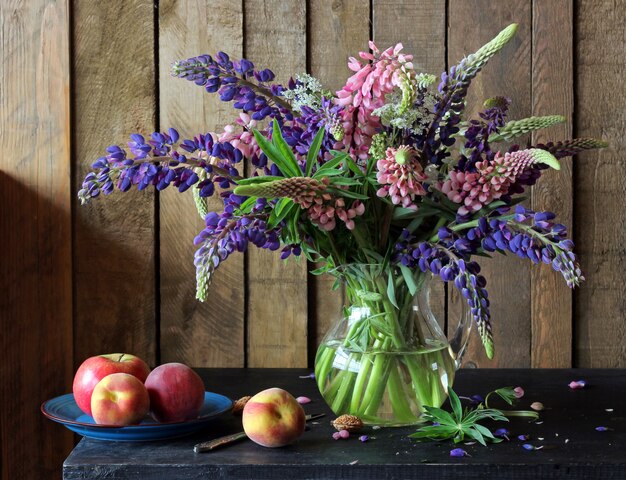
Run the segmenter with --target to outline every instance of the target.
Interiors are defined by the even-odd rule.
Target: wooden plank
[[[623,76],[626,66],[624,47],[624,33],[626,29],[626,2],[602,0],[595,2],[578,2],[575,15],[577,82],[575,103],[576,121],[576,136],[588,136],[602,138],[610,143],[610,148],[579,155],[574,162],[576,183],[575,206],[576,245],[587,281],[575,294],[575,367],[626,367],[626,301],[624,275],[626,268],[626,251],[624,247],[624,233],[626,229],[626,203],[623,198],[626,187],[626,164],[623,159],[623,153],[626,149],[626,114],[624,108],[626,101]]]
[[[99,198],[86,206],[76,205],[74,218],[75,240],[74,250],[75,296],[75,360],[78,364],[91,355],[123,351],[138,355],[151,364],[155,363],[155,341],[154,196],[152,191],[139,192],[134,189],[124,194],[117,192],[106,198]],[[75,154],[74,181],[78,189],[92,162],[104,153],[107,145],[127,143],[130,132],[149,134],[154,130],[155,113],[154,6],[152,0],[133,0],[125,2],[95,2],[88,0],[75,0],[73,5],[74,29],[73,35],[74,55]]]
[[[251,367],[307,366],[307,285],[306,262],[296,262],[291,258],[286,264],[279,259],[278,253],[252,248],[248,255],[247,300],[247,365]],[[306,71],[306,3],[298,0],[246,0],[244,9],[245,33],[244,54],[259,68],[269,68],[276,74],[278,83],[286,83],[290,76]]]
[[[414,66],[417,72],[431,73],[439,77],[440,73],[446,69],[446,8],[445,3],[438,0],[422,0],[411,2],[407,2],[403,0],[373,0],[373,37],[379,49],[385,49],[398,43],[402,43],[404,47],[403,52],[412,54]],[[445,331],[446,319],[446,295],[443,282],[435,279],[431,288],[431,308],[441,327]]]
[[[347,67],[348,56],[355,56],[359,51],[368,50],[370,11],[369,0],[340,1],[332,0],[314,0],[310,2],[309,23],[309,55],[310,73],[321,81],[324,86],[332,91],[340,89],[352,72]],[[308,279],[309,285],[309,332],[312,332],[309,344],[309,359],[312,364],[317,347],[330,327],[341,315],[341,308],[343,304],[343,289],[331,291],[335,278],[329,275],[317,276],[310,275]]]
[[[510,0],[495,2],[487,0],[451,0],[449,4],[449,28],[448,61],[450,66],[457,64],[460,59],[476,50],[491,39],[501,30],[511,23],[519,23],[517,36],[496,55],[472,83],[469,90],[467,112],[475,113],[481,110],[483,101],[487,98],[502,95],[512,98],[509,119],[523,118],[531,115],[531,3],[521,0]],[[467,365],[490,367],[522,367],[530,365],[531,315],[529,262],[510,257],[495,258],[491,260],[479,259],[488,284],[495,341],[496,353],[493,361],[486,361],[478,335],[473,335],[466,358]],[[522,137],[516,141],[521,145],[525,145],[528,139]]]
[[[39,411],[40,402],[71,390],[72,374],[72,262],[70,146],[69,51],[69,7],[66,1],[35,0],[28,2],[0,2],[0,147],[4,153],[0,159],[0,229],[3,247],[0,254],[0,348],[4,355],[0,367],[0,452],[0,475],[3,480],[15,480],[39,478],[60,478],[62,462],[73,446],[73,436],[68,430],[44,418]]]
[[[573,103],[573,0],[559,0],[548,2],[541,0],[533,0],[532,56],[532,115],[562,114],[567,118],[567,123],[533,135],[533,144],[572,137],[571,127]],[[531,323],[532,329],[531,366],[541,368],[571,368],[572,340],[572,293],[559,273],[547,266],[531,267]],[[562,168],[558,172],[551,170],[545,172],[532,190],[532,208],[536,211],[551,211],[557,214],[559,222],[572,227],[573,213],[572,163],[570,158],[561,162]]]
[[[160,220],[161,362],[180,361],[193,366],[235,367],[244,365],[244,256],[236,253],[220,266],[215,275],[206,302],[201,304],[195,297],[194,237],[202,230],[204,223],[196,211],[191,191],[181,194],[175,189],[167,189],[159,194]],[[184,139],[210,131],[221,132],[224,126],[238,118],[238,112],[228,104],[221,102],[217,94],[208,94],[204,89],[193,84],[170,76],[170,66],[174,61],[202,54],[224,51],[234,58],[241,57],[243,38],[243,6],[241,1],[221,0],[190,0],[183,2],[167,0],[159,4],[160,124],[162,131],[174,126]],[[211,201],[211,208],[217,211],[223,210],[223,204],[217,194]]]

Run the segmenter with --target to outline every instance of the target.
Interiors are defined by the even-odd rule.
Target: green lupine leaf
[[[340,154],[325,163],[313,174],[313,178],[318,178],[328,176],[326,172],[330,170],[334,169],[348,158],[348,155],[344,154]],[[344,171],[338,170],[342,173]]]
[[[253,130],[253,134],[260,148],[274,164],[275,164],[282,174],[288,177],[300,176],[301,173],[290,168],[288,161],[284,159],[279,149],[265,138],[258,130]]]
[[[387,295],[389,300],[395,308],[399,308],[397,302],[395,292],[395,286],[393,276],[390,272],[388,276]]]
[[[275,176],[271,176],[259,176],[253,177],[237,180],[237,185],[249,185],[254,184],[265,183],[277,180],[282,180],[286,177]]]
[[[369,196],[348,190],[338,189],[329,187],[325,190],[327,191],[341,197],[357,199],[362,200],[368,200]]]
[[[311,176],[313,166],[317,163],[317,159],[319,154],[325,133],[325,129],[322,127],[317,133],[311,145],[307,154],[306,165],[306,175],[307,177]]]
[[[450,403],[457,421],[461,422],[463,415],[463,411],[460,400],[457,394],[450,388],[448,388],[448,392]]]
[[[415,295],[417,291],[417,287],[412,270],[408,267],[404,265],[400,265],[400,268],[402,275],[411,295]]]
[[[283,159],[287,164],[292,176],[301,176],[302,172],[297,160],[290,146],[286,142],[283,137],[278,123],[275,119],[273,122],[272,143],[275,145],[282,155]]]

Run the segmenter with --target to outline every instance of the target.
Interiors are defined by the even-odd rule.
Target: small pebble
[[[615,410],[612,408],[608,408],[604,410],[607,412],[612,412]]]
[[[565,439],[564,443],[566,444],[569,443],[570,440],[569,439]]]
[[[543,421],[538,421],[533,423],[536,423],[534,424],[540,425],[544,423]]]
[[[372,427],[373,430],[378,430],[382,428],[383,427],[381,427],[377,425],[373,426]]]
[[[307,404],[311,402],[311,399],[307,397],[303,396],[300,396],[296,398],[296,401],[300,404]]]
[[[350,432],[347,430],[342,430],[338,432],[337,432],[342,439],[346,439],[350,437]]]

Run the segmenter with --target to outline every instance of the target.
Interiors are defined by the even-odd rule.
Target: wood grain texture
[[[196,366],[212,366],[235,367],[244,365],[244,256],[236,252],[216,270],[205,304],[195,299],[194,237],[203,229],[204,223],[197,213],[190,190],[182,194],[172,187],[160,193],[160,281],[161,313],[161,362],[177,361]],[[220,133],[225,125],[234,122],[239,112],[220,100],[218,94],[209,94],[203,88],[184,80],[171,77],[170,66],[174,61],[207,53],[226,52],[234,58],[241,57],[243,40],[243,7],[241,1],[221,0],[188,0],[183,2],[167,0],[159,4],[160,119],[161,129],[176,128],[183,138],[191,138],[195,135],[212,131]],[[211,201],[211,208],[220,212],[224,205],[217,194]]]
[[[439,76],[446,66],[446,3],[439,0],[421,0],[408,2],[401,0],[373,0],[373,38],[379,49],[384,49],[402,42],[404,48],[403,52],[413,55],[414,68],[418,72],[430,73]],[[446,295],[443,283],[436,278],[431,287],[431,308],[443,331],[446,325]]]
[[[524,0],[510,0],[495,2],[484,0],[450,0],[448,24],[449,28],[448,63],[454,65],[465,56],[476,51],[510,23],[519,23],[519,28],[516,37],[495,56],[471,84],[467,101],[467,114],[481,111],[484,99],[500,95],[511,97],[512,103],[509,113],[509,119],[523,118],[531,115],[531,3]],[[492,361],[487,361],[477,334],[473,335],[465,361],[471,365],[495,367],[521,367],[530,366],[531,321],[530,280],[529,262],[510,256],[480,262],[483,273],[487,279],[495,341],[496,353]],[[521,137],[515,141],[524,146],[529,139]]]
[[[154,196],[152,191],[139,192],[133,189],[126,193],[114,192],[109,198],[98,198],[86,206],[76,205],[74,218],[75,330],[74,344],[76,365],[86,358],[99,353],[126,352],[140,356],[150,364],[155,364],[155,256]],[[95,2],[88,0],[75,0],[73,6],[74,81],[74,184],[78,190],[91,164],[104,153],[107,145],[114,144],[126,145],[129,133],[136,132],[149,135],[155,128],[155,111],[154,4],[148,0],[133,0],[122,2]]]
[[[28,2],[6,1],[0,2],[0,147],[4,153],[0,158],[0,229],[3,247],[0,254],[0,346],[3,356],[0,366],[0,477],[4,480],[16,480],[40,478],[51,479],[60,478],[62,462],[73,446],[73,436],[62,427],[47,420],[40,414],[39,405],[45,400],[68,391],[72,381],[72,296],[70,136],[69,132],[70,114],[69,7],[66,1],[34,0]]]
[[[310,73],[319,79],[325,87],[333,91],[340,89],[345,83],[346,79],[354,73],[347,68],[348,57],[368,48],[370,25],[370,7],[369,0],[312,0],[309,4],[310,10],[308,16],[309,46],[309,57]],[[331,291],[335,278],[329,275],[319,276],[310,275],[308,279],[309,289],[309,331],[311,335],[309,342],[309,363],[312,364],[317,347],[332,324],[340,317],[344,296],[343,288]]]
[[[575,102],[576,119],[576,136],[589,136],[603,139],[611,143],[609,148],[579,155],[575,159],[576,192],[575,197],[575,241],[587,282],[575,293],[575,367],[626,367],[626,284],[623,279],[626,268],[625,234],[626,230],[626,209],[624,203],[626,188],[626,163],[623,158],[626,147],[626,91],[624,87],[624,72],[626,68],[626,2],[603,0],[595,2],[577,2],[575,12],[577,83]]]
[[[306,261],[297,262],[291,259],[285,264],[275,252],[252,248],[248,255],[247,282],[247,367],[291,367],[306,366],[308,358],[307,345],[307,280]],[[270,68],[276,75],[278,83],[286,83],[291,75],[306,71],[306,3],[299,0],[246,0],[244,8],[245,16],[245,39],[244,54],[259,68]]]
[[[571,138],[573,105],[573,0],[559,0],[553,1],[533,0],[532,51],[532,115],[560,114],[566,117],[567,123],[547,130],[538,132],[532,136],[533,144],[562,139]],[[532,329],[531,350],[531,366],[541,368],[564,368],[572,366],[572,293],[561,275],[548,266],[531,266],[531,325]],[[559,222],[571,227],[573,219],[572,159],[568,158],[561,160],[561,171],[547,170],[532,190],[532,209],[536,211],[549,211],[557,213]]]

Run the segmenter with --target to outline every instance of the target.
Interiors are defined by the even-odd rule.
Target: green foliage
[[[509,421],[501,410],[485,408],[482,404],[475,408],[463,408],[457,394],[449,386],[448,391],[452,412],[447,411],[440,408],[425,406],[426,413],[424,415],[425,420],[437,423],[436,424],[422,427],[409,437],[421,440],[446,440],[451,439],[456,443],[464,441],[466,437],[477,441],[486,447],[487,441],[498,444],[501,440],[493,436],[491,431],[479,423],[487,420],[502,421]]]

